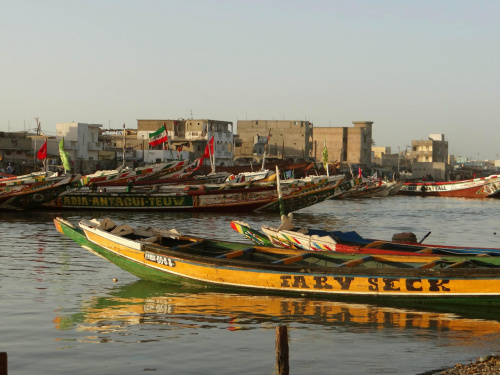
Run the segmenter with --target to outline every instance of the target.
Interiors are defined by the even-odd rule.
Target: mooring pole
[[[289,355],[288,340],[287,325],[281,325],[276,328],[276,359],[277,375],[289,375]]]
[[[7,353],[5,352],[0,352],[0,375],[7,375]]]

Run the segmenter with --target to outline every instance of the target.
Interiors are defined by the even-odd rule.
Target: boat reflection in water
[[[261,329],[267,325],[272,329],[280,324],[289,324],[296,328],[320,325],[330,329],[341,326],[356,329],[362,326],[372,329],[411,330],[431,330],[439,332],[455,331],[464,335],[452,345],[470,345],[472,341],[480,340],[490,335],[494,338],[500,331],[500,321],[490,317],[496,315],[488,313],[482,318],[475,313],[457,315],[451,312],[437,311],[430,312],[408,307],[382,306],[360,303],[337,302],[331,300],[248,294],[220,293],[208,289],[172,286],[139,280],[130,284],[114,289],[108,296],[97,297],[83,303],[81,312],[68,316],[58,316],[54,321],[57,329],[87,331],[99,336],[89,336],[86,340],[102,342],[104,336],[134,329],[136,325],[167,326],[171,329],[188,328],[196,329],[213,328],[233,330]]]

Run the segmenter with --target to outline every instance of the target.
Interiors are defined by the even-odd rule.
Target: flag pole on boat
[[[123,125],[123,142],[122,159],[123,157],[122,165],[120,169],[121,170],[123,170],[125,167],[125,162],[126,144],[126,137],[125,122]]]
[[[266,142],[266,143],[264,147],[264,150],[262,162],[261,171],[264,171],[265,164],[265,160],[268,146],[269,140],[271,133],[270,129],[269,132]]]
[[[284,203],[282,198],[282,194],[281,190],[280,181],[279,169],[277,165],[276,166],[276,180],[277,184],[278,200],[279,205],[280,217],[282,217],[285,215],[284,208]]]

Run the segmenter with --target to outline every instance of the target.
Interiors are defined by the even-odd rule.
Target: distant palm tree
[[[372,139],[371,142],[372,146],[375,146],[376,144],[374,139]]]

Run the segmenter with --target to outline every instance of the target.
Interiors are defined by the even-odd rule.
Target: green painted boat
[[[77,226],[61,218],[55,218],[56,229],[83,247],[142,279],[159,282],[179,284],[209,285],[231,290],[249,290],[263,293],[293,295],[311,295],[329,298],[369,298],[378,301],[386,299],[452,304],[464,304],[488,307],[500,307],[500,257],[454,256],[416,256],[338,254],[330,252],[310,252],[261,246],[184,236],[176,231],[151,228],[133,228],[127,225],[116,225],[112,220],[81,220]]]

